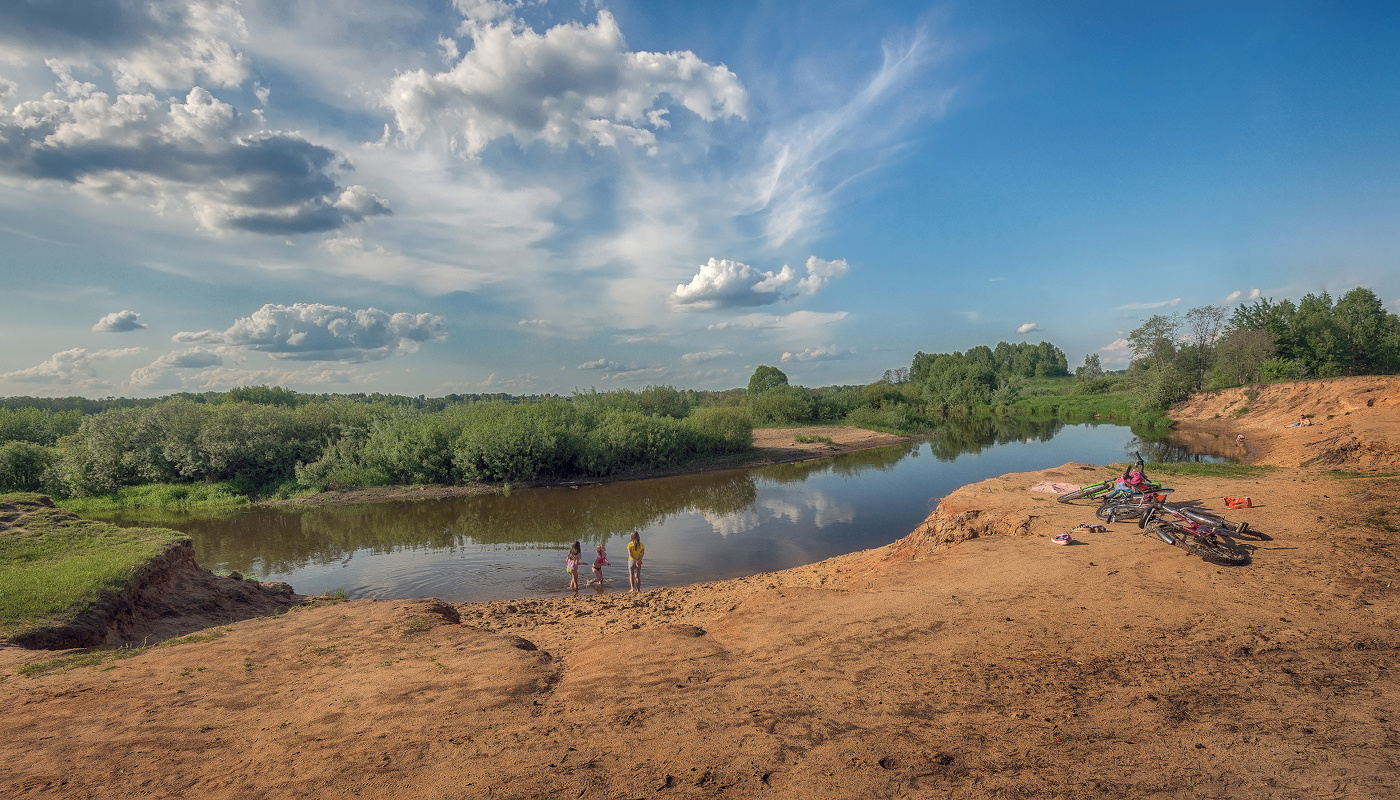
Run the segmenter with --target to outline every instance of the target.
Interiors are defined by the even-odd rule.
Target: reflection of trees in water
[[[1133,452],[1140,452],[1145,462],[1166,463],[1191,462],[1195,463],[1229,461],[1237,459],[1240,451],[1232,439],[1212,437],[1208,439],[1200,437],[1183,437],[1174,434],[1163,438],[1145,436],[1139,432],[1124,449],[1130,459]]]
[[[1058,418],[1033,418],[1017,416],[973,416],[964,418],[951,418],[940,425],[930,443],[933,455],[941,461],[951,461],[966,453],[979,453],[994,446],[1019,441],[1050,441],[1066,424]]]
[[[906,456],[917,455],[919,443],[911,443],[850,452],[833,457],[768,465],[751,470],[753,475],[782,484],[801,483],[814,475],[826,472],[848,477],[871,469],[883,471],[891,469]]]
[[[184,527],[195,539],[200,561],[226,564],[245,571],[258,561],[265,572],[283,573],[314,563],[327,563],[346,558],[359,549],[381,554],[409,548],[447,549],[474,544],[538,546],[582,541],[588,551],[592,544],[664,521],[669,515],[694,510],[719,515],[736,513],[754,505],[757,495],[752,477],[744,471],[727,472],[587,487],[522,490],[511,494],[319,507],[300,511],[254,511],[228,519],[200,521]]]

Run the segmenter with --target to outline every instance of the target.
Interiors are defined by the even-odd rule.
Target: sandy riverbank
[[[1400,431],[1400,381],[1376,378],[1372,387],[1329,381],[1331,395],[1306,394],[1320,423],[1291,438],[1255,409],[1214,430],[1223,397],[1179,413],[1200,436],[1246,434],[1254,460],[1281,468],[1247,480],[1174,479],[1175,498],[1220,511],[1224,494],[1249,494],[1256,507],[1233,513],[1264,533],[1246,567],[1215,567],[1118,524],[1106,533],[1078,532],[1075,546],[1055,547],[1048,536],[1094,518],[1090,506],[1062,505],[1025,489],[1041,479],[1082,483],[1107,471],[1077,464],[974,483],[947,496],[920,530],[889,546],[778,573],[642,593],[450,606],[432,601],[327,603],[208,630],[202,639],[40,677],[19,676],[15,669],[54,655],[0,649],[0,787],[16,797],[903,797],[1388,797],[1400,783],[1399,569],[1400,478],[1336,477],[1303,463],[1330,452],[1328,468],[1394,474]],[[1281,394],[1267,414],[1298,416]]]

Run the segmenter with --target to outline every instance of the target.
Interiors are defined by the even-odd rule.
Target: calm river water
[[[1143,442],[1122,426],[1000,419],[944,430],[929,441],[791,464],[574,488],[527,489],[500,495],[288,509],[253,509],[215,518],[163,518],[159,523],[191,534],[199,564],[216,571],[235,570],[268,581],[287,581],[302,595],[344,590],[352,597],[394,599],[432,596],[451,602],[557,595],[569,592],[563,557],[571,542],[580,540],[589,564],[596,544],[605,544],[613,566],[604,569],[607,592],[627,589],[625,537],[635,527],[647,547],[643,588],[715,580],[781,569],[890,543],[915,529],[942,496],[962,485],[1009,472],[1047,468],[1071,461],[1100,464],[1125,461],[1136,448],[1150,461],[1215,459],[1161,443]],[[581,584],[591,577],[591,570],[582,568]]]

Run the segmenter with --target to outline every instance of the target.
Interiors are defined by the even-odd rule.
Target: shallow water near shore
[[[580,540],[586,560],[580,574],[580,592],[627,590],[626,543],[629,531],[638,529],[647,548],[643,588],[719,580],[792,567],[894,542],[922,522],[941,496],[964,484],[1007,473],[1047,468],[1071,461],[1099,464],[1124,461],[1138,448],[1149,461],[1222,460],[1163,442],[1143,442],[1125,426],[1001,419],[944,430],[928,441],[843,454],[836,457],[753,468],[606,484],[519,490],[504,494],[304,508],[256,508],[213,519],[171,518],[158,523],[190,534],[200,565],[218,571],[237,571],[267,581],[285,581],[305,595],[344,591],[352,598],[396,599],[433,596],[452,603],[569,594],[563,557],[572,541]],[[604,587],[588,587],[596,544],[605,544],[612,565],[604,568]]]

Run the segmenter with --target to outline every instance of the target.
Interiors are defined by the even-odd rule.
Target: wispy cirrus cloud
[[[760,329],[794,331],[810,331],[840,322],[848,317],[848,311],[828,312],[798,311],[785,315],[750,314],[739,318],[712,324],[706,327],[711,331],[734,330],[751,330]]]
[[[681,356],[682,360],[688,364],[698,364],[728,356],[735,355],[734,351],[726,349],[715,349],[705,351],[686,353]]]
[[[761,166],[752,177],[751,211],[763,217],[762,232],[769,247],[780,247],[820,229],[828,213],[838,201],[839,190],[857,178],[878,168],[900,149],[913,124],[927,116],[943,114],[955,93],[953,89],[912,96],[904,90],[932,63],[942,56],[942,48],[923,24],[901,39],[889,39],[884,43],[882,65],[842,106],[810,113],[789,126],[773,129],[766,138]]]
[[[1125,304],[1115,307],[1115,310],[1150,310],[1177,307],[1182,301],[1182,297],[1178,297],[1168,300],[1145,302],[1138,302]]]
[[[165,353],[148,365],[132,371],[129,381],[133,387],[146,388],[158,385],[170,370],[194,370],[225,365],[223,357],[215,351],[199,347]]]

